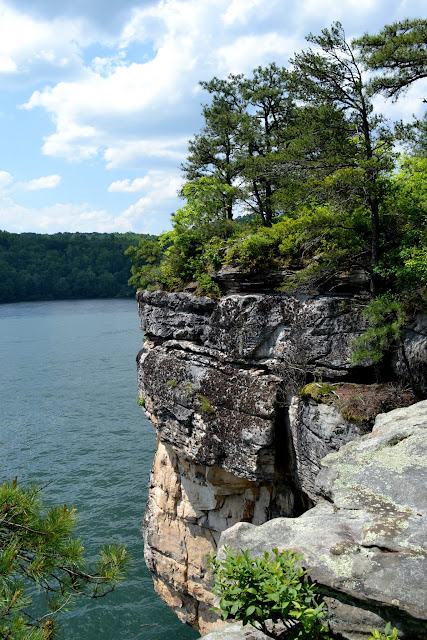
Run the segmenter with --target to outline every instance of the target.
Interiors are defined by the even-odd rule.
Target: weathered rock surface
[[[181,293],[170,294],[156,290],[156,292],[138,292],[137,297],[142,328],[154,339],[191,341],[203,348],[203,352],[223,361],[231,361],[236,364],[273,366],[280,364],[288,368],[288,376],[301,367],[316,369],[325,377],[342,378],[361,369],[350,364],[351,343],[365,329],[365,321],[362,315],[363,305],[345,296],[331,295],[295,297],[283,294],[266,294],[229,295],[215,302],[208,298],[197,298],[189,294]],[[368,381],[370,367],[364,367],[364,381]]]
[[[335,515],[324,488],[322,495],[316,484],[322,458],[367,431],[370,427],[357,420],[344,420],[337,407],[290,397],[290,393],[303,379],[301,372],[317,370],[324,380],[369,382],[373,375],[372,367],[354,367],[349,360],[351,344],[364,328],[362,298],[352,299],[345,295],[292,296],[273,294],[229,295],[217,301],[184,293],[140,292],[137,296],[142,327],[148,338],[138,356],[139,397],[144,399],[144,411],[157,428],[158,448],[151,477],[144,527],[146,561],[153,574],[156,590],[181,618],[204,633],[218,625],[218,617],[209,610],[212,601],[206,555],[216,550],[221,533],[238,523],[260,524],[283,515],[290,523],[318,502],[326,519]],[[333,595],[330,606],[342,620],[354,607],[348,594],[341,601]],[[309,519],[315,510],[300,517]]]
[[[220,544],[238,548],[250,548],[254,555],[277,546],[283,549],[294,548],[302,552],[311,576],[317,582],[326,598],[329,621],[332,631],[349,640],[364,640],[373,627],[383,627],[388,620],[399,629],[399,638],[411,640],[427,637],[427,491],[427,401],[378,416],[373,432],[347,444],[322,460],[322,469],[317,479],[317,494],[324,499],[297,519],[277,518],[258,527],[243,522],[222,533]]]
[[[399,349],[392,361],[392,366],[396,374],[400,376],[405,377],[417,387],[418,391],[423,397],[427,397],[427,315],[420,314],[416,318],[407,328],[403,337],[403,343],[404,351],[402,354],[402,349]],[[408,376],[407,365],[405,360],[410,363],[410,377]]]
[[[372,428],[362,422],[352,422],[345,420],[340,412],[335,406],[321,403],[305,402],[294,396],[289,409],[289,420],[293,447],[295,452],[294,473],[294,481],[297,488],[305,494],[315,503],[318,499],[317,492],[315,487],[316,479],[321,467],[321,461],[328,454],[339,450],[342,445],[360,437],[370,431]]]

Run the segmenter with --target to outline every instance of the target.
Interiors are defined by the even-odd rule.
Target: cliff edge
[[[235,524],[241,531],[262,529],[283,522],[313,524],[316,537],[336,506],[323,483],[321,491],[317,477],[324,457],[371,432],[375,415],[403,403],[410,404],[417,400],[409,393],[402,394],[394,384],[375,385],[373,366],[352,366],[349,359],[352,341],[365,329],[363,297],[330,294],[298,297],[282,294],[232,294],[215,301],[185,293],[139,292],[137,296],[142,328],[147,338],[137,359],[140,403],[157,429],[158,445],[151,478],[144,525],[146,563],[152,572],[156,590],[182,620],[205,633],[221,624],[212,610],[211,580],[207,567],[207,555],[217,549],[221,534]],[[410,359],[413,373],[422,382],[427,359],[427,322],[418,317],[415,331],[404,336],[405,357]],[[379,598],[361,598],[354,605],[352,593],[335,585],[329,608],[330,617],[338,605],[369,610],[378,606]],[[342,638],[357,640],[367,637],[362,627],[350,633],[343,622],[335,626]],[[390,362],[391,379],[405,366],[398,352]],[[341,518],[334,545],[354,538],[343,536],[347,526]],[[313,381],[301,396],[294,393],[303,386],[308,371]],[[397,554],[383,551],[392,567]],[[344,513],[351,521],[354,514],[350,507]],[[347,614],[338,613],[335,617],[345,621]],[[324,520],[311,515],[322,512]]]

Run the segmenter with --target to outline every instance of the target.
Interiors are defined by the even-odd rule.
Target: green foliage
[[[211,415],[215,413],[215,410],[210,401],[206,396],[199,394],[198,395],[198,399],[199,399],[202,411],[207,414],[211,414]]]
[[[353,351],[352,362],[357,363],[366,360],[371,360],[375,362],[381,361],[384,354],[396,340],[400,337],[406,318],[405,310],[403,305],[396,296],[386,293],[371,301],[364,312],[369,322],[370,327],[354,342]]]
[[[183,167],[185,177],[191,181],[209,176],[234,189],[227,197],[227,218],[232,219],[236,205],[244,206],[257,215],[264,226],[270,226],[275,213],[273,199],[280,182],[279,176],[269,170],[269,157],[288,141],[288,126],[293,120],[296,107],[288,91],[290,73],[273,63],[264,68],[258,66],[249,77],[231,74],[225,79],[214,78],[208,82],[201,82],[202,87],[212,96],[211,104],[203,106],[205,125],[200,133],[190,142],[188,162]]]
[[[369,69],[384,72],[375,76],[371,83],[373,91],[380,92],[386,96],[395,98],[413,82],[427,76],[427,19],[413,19],[406,19],[387,25],[376,35],[365,34],[362,38],[355,40],[353,44],[360,48],[362,58]]]
[[[314,267],[323,268],[338,264],[345,264],[346,260],[365,249],[369,239],[369,215],[363,207],[350,212],[337,212],[327,206],[313,204],[301,206],[297,216],[283,216],[270,228],[253,228],[237,234],[228,241],[228,247],[224,255],[223,262],[237,264],[244,270],[255,272],[271,271],[276,269],[291,268],[299,271],[299,280],[310,276]],[[297,282],[291,280],[286,286],[291,286]]]
[[[149,290],[156,285],[159,274],[159,267],[163,252],[162,248],[159,243],[157,238],[142,237],[139,241],[138,246],[132,246],[128,247],[125,253],[133,263],[131,268],[132,276],[127,283],[132,286]]]
[[[56,614],[72,605],[77,596],[99,598],[112,591],[121,580],[129,558],[124,548],[116,545],[106,545],[102,548],[96,565],[91,569],[83,554],[84,550],[80,539],[72,537],[76,523],[75,510],[64,505],[45,509],[39,488],[24,489],[19,487],[16,480],[11,483],[5,483],[0,489],[0,637],[18,640],[43,640],[54,637],[56,625]],[[46,611],[42,614],[31,607],[35,586],[45,594]]]
[[[294,56],[295,93],[302,99],[313,105],[319,104],[332,105],[346,113],[344,129],[348,131],[348,142],[344,147],[346,154],[339,153],[334,169],[351,167],[350,175],[358,196],[370,213],[371,247],[371,264],[374,265],[380,257],[380,226],[379,209],[382,198],[381,188],[383,175],[393,167],[393,136],[382,117],[374,114],[371,98],[373,91],[364,80],[364,67],[358,59],[356,50],[346,40],[344,30],[340,22],[334,22],[330,29],[323,29],[319,36],[309,35],[306,39],[316,45],[316,50],[309,49]],[[336,189],[334,194],[344,206],[347,199],[346,190]],[[378,277],[372,277],[372,286],[374,290],[378,289]],[[347,154],[352,144],[354,148],[354,156]]]
[[[17,234],[0,231],[0,303],[33,300],[43,300],[85,298],[129,297],[133,295],[133,289],[128,285],[129,271],[131,262],[124,252],[127,247],[141,238],[140,234],[127,233],[123,234],[75,233],[40,234],[30,233]]]
[[[397,636],[397,629],[395,628],[391,629],[391,624],[389,621],[386,626],[383,634],[376,629],[371,632],[371,636],[367,640],[400,640]]]
[[[134,263],[132,270],[133,276],[130,281],[136,286],[150,289],[154,286],[161,287],[167,290],[181,290],[190,282],[195,283],[196,294],[214,297],[221,296],[221,291],[210,275],[219,266],[222,247],[226,239],[232,234],[233,224],[227,215],[227,199],[232,196],[235,188],[220,182],[215,178],[203,177],[196,182],[188,183],[183,187],[183,194],[187,200],[187,204],[172,215],[173,230],[161,234],[157,242],[152,240],[140,242],[138,247],[131,247],[127,252]]]
[[[398,171],[390,177],[388,184],[388,192],[384,202],[384,217],[388,220],[389,232],[385,242],[385,251],[376,268],[390,281],[391,286],[397,290],[408,289],[427,285],[427,158],[402,156],[398,166]]]
[[[272,555],[265,551],[262,557],[252,558],[248,550],[235,552],[226,548],[225,558],[221,562],[214,554],[210,559],[215,581],[213,592],[220,598],[219,605],[223,621],[229,618],[244,622],[243,625],[250,624],[272,637],[277,637],[267,623],[268,619],[275,623],[281,622],[287,631],[286,639],[303,638],[313,640],[328,638],[327,629],[320,623],[323,616],[323,603],[317,604],[316,586],[309,582],[305,576],[307,572],[300,566],[302,556],[293,551],[284,551],[272,550]]]
[[[167,382],[167,386],[175,390],[178,388],[179,388],[179,381],[175,378],[171,379],[170,378]]]
[[[292,71],[271,64],[246,76],[239,74],[200,83],[212,100],[202,108],[206,124],[190,143],[188,161],[182,168],[187,181],[181,192],[187,203],[172,216],[173,229],[156,240],[145,240],[128,251],[134,263],[132,283],[147,288],[155,287],[217,297],[223,295],[215,273],[225,265],[254,274],[283,271],[285,277],[279,290],[322,291],[355,272],[370,280],[370,293],[384,303],[383,293],[393,297],[396,292],[409,313],[425,308],[427,277],[427,146],[421,141],[411,149],[420,155],[396,159],[394,130],[381,115],[374,112],[372,99],[377,92],[398,96],[400,90],[425,73],[425,20],[407,20],[384,27],[380,34],[349,43],[339,21],[317,35],[310,34],[306,39],[315,46],[294,55]],[[357,346],[356,359],[370,358],[377,361],[396,338],[403,316],[394,308],[389,313],[398,315],[382,328],[378,319]],[[366,69],[385,69],[387,77],[394,78],[396,93],[387,92],[383,75],[370,82]],[[426,118],[417,129],[427,131]],[[237,209],[243,219],[234,217]]]
[[[139,397],[137,397],[137,402],[138,406],[142,407],[143,409],[145,406],[145,396],[143,395]]]

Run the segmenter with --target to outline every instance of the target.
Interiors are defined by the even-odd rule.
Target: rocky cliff
[[[283,549],[296,548],[303,553],[305,562],[324,597],[328,607],[328,622],[332,631],[345,638],[357,640],[368,636],[371,629],[384,627],[388,620],[397,627],[400,639],[427,639],[427,528],[426,524],[427,510],[426,476],[427,460],[427,400],[411,406],[379,415],[372,432],[343,446],[339,451],[324,457],[316,482],[316,490],[319,500],[315,507],[296,519],[278,518],[258,527],[247,524],[238,524],[221,534],[220,545],[248,549],[255,555],[275,547]]]
[[[217,301],[181,293],[141,292],[137,295],[142,328],[146,333],[145,345],[138,356],[139,394],[146,413],[157,429],[158,445],[151,478],[144,528],[146,562],[153,574],[156,590],[181,618],[204,633],[216,626],[217,618],[209,609],[212,603],[206,556],[217,548],[221,533],[238,523],[261,524],[280,516],[295,522],[313,512],[312,506],[331,500],[319,492],[317,478],[323,457],[371,430],[374,415],[401,402],[393,385],[374,385],[374,368],[350,365],[349,356],[352,342],[364,328],[363,296],[327,295],[296,297],[274,294],[230,294]],[[404,339],[414,375],[423,380],[427,352],[426,325],[420,318]],[[302,386],[307,370],[315,380],[300,398],[292,394]],[[404,367],[398,352],[390,363],[396,373]],[[403,400],[409,405],[415,399],[408,393]],[[365,638],[343,634],[345,638]]]

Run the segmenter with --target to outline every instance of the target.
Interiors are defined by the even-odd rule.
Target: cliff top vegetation
[[[321,281],[326,288],[337,274],[364,273],[372,297],[386,295],[404,300],[406,307],[422,308],[427,280],[427,119],[409,124],[391,123],[374,109],[373,100],[378,94],[400,100],[409,84],[427,75],[427,20],[407,20],[387,26],[379,33],[348,42],[340,22],[307,39],[312,46],[294,56],[288,69],[273,64],[255,69],[250,77],[236,75],[200,82],[212,99],[203,107],[204,127],[189,141],[189,154],[181,169],[186,180],[181,193],[186,204],[172,215],[173,228],[156,239],[144,238],[127,252],[134,263],[130,283],[139,288],[161,288],[172,291],[186,290],[214,297],[223,294],[217,272],[228,265],[250,273],[276,272],[283,273],[281,290],[314,290]]]

